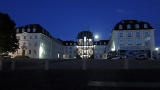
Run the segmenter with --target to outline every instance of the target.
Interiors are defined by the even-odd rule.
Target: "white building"
[[[73,59],[77,58],[77,43],[73,41],[63,41],[63,46],[64,44],[63,49],[63,58],[66,59]]]
[[[112,32],[111,39],[110,37],[109,47],[110,51],[116,51],[121,53],[122,52],[128,52],[133,54],[131,55],[137,54],[139,52],[148,54],[146,55],[150,57],[151,57],[151,54],[154,50],[155,45],[154,34],[154,27],[153,29],[149,23],[135,20],[124,20],[122,21],[118,23],[117,23]]]
[[[49,33],[49,32],[44,29],[44,28],[37,24],[30,24],[32,25],[28,25],[16,28],[17,35],[16,33],[17,39],[19,39],[19,48],[16,52],[12,53],[10,53],[11,57],[13,58],[17,56],[27,56],[31,58],[46,59],[53,59],[64,58],[62,57],[63,55],[62,48],[63,44],[62,42],[52,37]]]
[[[109,40],[102,40],[98,41],[95,41],[94,44],[94,59],[107,59],[108,48],[108,44]]]

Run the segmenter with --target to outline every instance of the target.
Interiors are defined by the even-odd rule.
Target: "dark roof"
[[[79,32],[77,38],[78,39],[84,39],[84,37],[87,37],[89,39],[93,39],[93,35],[92,32],[88,31],[81,31],[83,32]]]
[[[115,25],[114,30],[139,30],[144,29],[142,30],[147,29],[153,29],[151,25],[147,22],[140,21],[136,20],[123,20],[121,21]],[[126,27],[129,25],[130,25],[130,28]]]
[[[74,46],[76,44],[77,46],[77,43],[73,41],[63,41],[63,45],[68,46]]]
[[[107,45],[109,41],[110,40],[101,40],[100,41],[96,41],[95,40],[94,45]]]
[[[16,28],[16,32],[19,33],[23,33],[23,31],[24,29],[24,32],[31,33],[41,33],[47,36],[52,38],[52,37],[49,32],[40,25],[38,24],[28,24],[30,25],[21,26]],[[35,28],[35,32],[34,30]]]

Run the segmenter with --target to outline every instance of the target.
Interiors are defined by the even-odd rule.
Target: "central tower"
[[[78,42],[77,49],[77,53],[79,58],[84,59],[89,59],[93,58],[94,43],[94,40],[92,32],[88,31],[81,31],[83,32],[79,32],[77,38],[77,44]]]

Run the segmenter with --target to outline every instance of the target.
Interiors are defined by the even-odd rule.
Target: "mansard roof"
[[[121,21],[115,25],[114,30],[141,30],[144,29],[142,30],[149,29],[153,29],[153,27],[147,22],[140,21],[136,20],[123,20]]]

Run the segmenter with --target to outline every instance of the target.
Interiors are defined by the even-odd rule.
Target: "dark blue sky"
[[[160,25],[160,0],[4,0],[0,2],[0,11],[6,13],[8,13],[15,22],[16,22],[17,26],[19,26],[27,24],[39,24],[41,25],[49,31],[53,36],[57,38],[61,38],[63,40],[76,40],[77,33],[85,29],[89,29],[94,33],[96,33],[100,35],[100,39],[109,39],[109,36],[112,30],[112,29],[116,23],[123,19],[135,19],[149,22],[153,27],[157,29],[157,26]],[[156,37],[158,36],[157,34]]]

